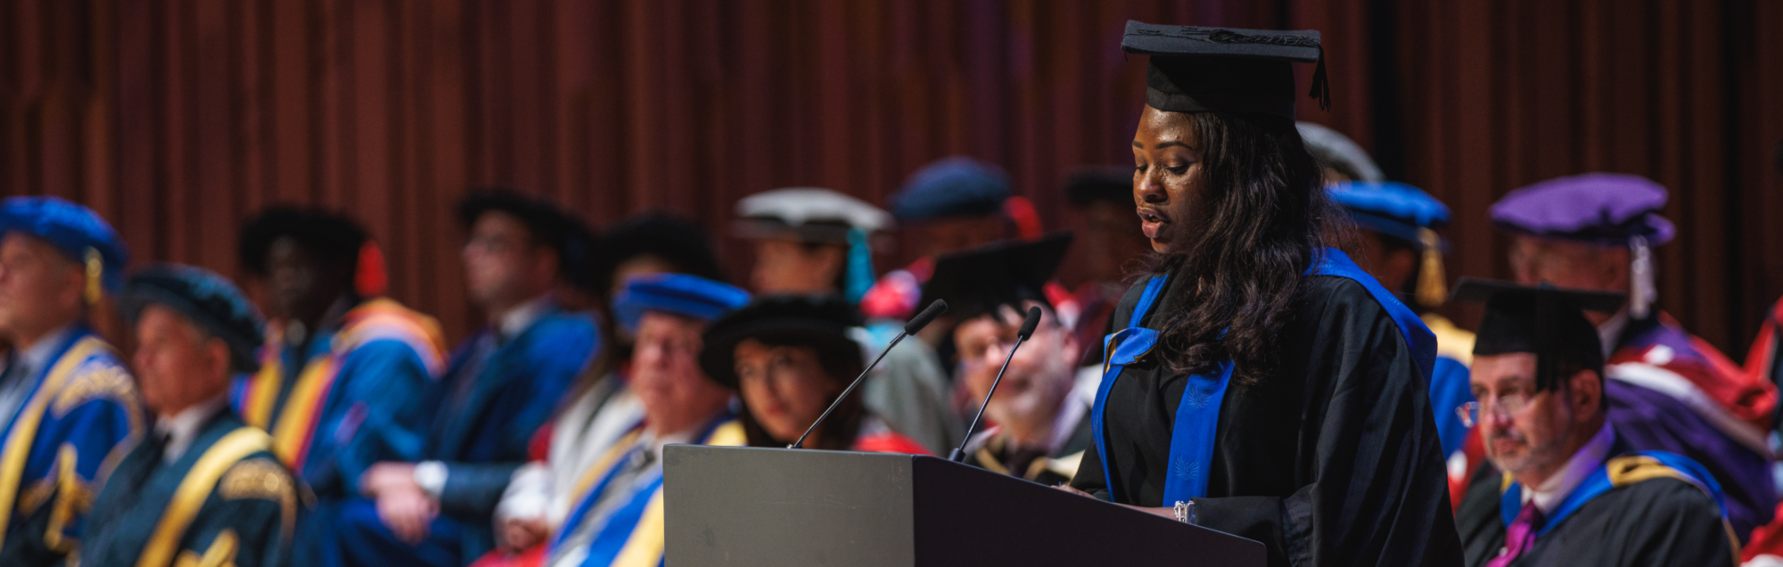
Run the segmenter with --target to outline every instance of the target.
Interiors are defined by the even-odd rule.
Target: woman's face
[[[1134,161],[1133,195],[1142,230],[1154,251],[1162,253],[1170,249],[1173,231],[1173,224],[1189,221],[1191,195],[1202,173],[1201,150],[1194,136],[1190,114],[1160,111],[1148,105],[1143,110],[1132,145]]]
[[[839,391],[838,379],[826,375],[813,348],[769,345],[753,340],[739,342],[735,349],[735,370],[742,399],[751,414],[774,439],[789,442],[797,438],[820,413]]]

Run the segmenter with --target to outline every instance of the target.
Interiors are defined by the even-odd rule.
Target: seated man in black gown
[[[1053,486],[1071,480],[1093,436],[1088,415],[1101,374],[1100,363],[1081,372],[1077,365],[1082,348],[1044,292],[1073,239],[1067,233],[1032,241],[1005,242],[940,256],[932,279],[924,286],[925,302],[945,298],[957,323],[953,338],[958,358],[955,380],[962,381],[973,400],[982,400],[1006,359],[1009,363],[996,393],[985,410],[985,419],[994,424],[975,435],[965,446],[967,462],[981,468]],[[1022,321],[1021,311],[1041,306],[1043,315],[1039,326],[1013,357],[1009,354]]]
[[[1719,486],[1700,465],[1680,455],[1629,450],[1606,421],[1600,338],[1581,310],[1615,310],[1621,303],[1621,295],[1465,279],[1455,298],[1488,302],[1474,351],[1470,388],[1478,402],[1465,405],[1462,411],[1482,435],[1490,464],[1474,477],[1456,517],[1469,565],[1495,567],[1518,565],[1731,565],[1737,556],[1722,506]]]
[[[262,430],[246,425],[229,408],[227,398],[233,374],[255,371],[257,350],[263,342],[260,319],[233,285],[214,273],[190,267],[156,267],[134,276],[125,287],[124,305],[136,332],[133,368],[148,409],[154,417],[154,429],[118,463],[94,505],[79,557],[85,565],[288,565],[299,504],[292,473],[272,453],[272,438]]]

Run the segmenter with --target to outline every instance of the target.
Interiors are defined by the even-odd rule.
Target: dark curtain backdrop
[[[1783,124],[1783,3],[1755,0],[1177,1],[467,1],[5,0],[0,3],[0,193],[51,193],[86,203],[117,224],[137,263],[179,260],[236,274],[234,230],[244,216],[275,201],[317,204],[349,210],[369,225],[389,256],[393,296],[438,315],[457,338],[475,323],[463,298],[452,204],[471,185],[506,184],[546,194],[600,224],[652,207],[684,213],[722,233],[735,198],[788,184],[831,186],[881,203],[910,171],[937,157],[964,153],[1004,165],[1050,226],[1075,226],[1058,186],[1076,166],[1129,163],[1126,147],[1142,98],[1142,65],[1121,55],[1117,42],[1125,19],[1227,26],[1315,28],[1324,32],[1335,102],[1329,113],[1303,101],[1301,117],[1343,129],[1376,154],[1389,175],[1427,188],[1453,206],[1451,274],[1502,275],[1504,239],[1490,230],[1485,208],[1505,191],[1542,178],[1599,168],[1652,176],[1673,190],[1667,213],[1682,226],[1680,240],[1660,250],[1663,303],[1702,335],[1740,359],[1766,307],[1783,289],[1783,230],[1772,221],[1783,208],[1776,154]],[[742,275],[742,247],[724,241],[729,268]],[[893,249],[881,265],[905,258]]]

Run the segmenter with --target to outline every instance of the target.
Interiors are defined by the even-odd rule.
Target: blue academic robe
[[[113,348],[84,326],[69,333],[56,348],[56,354],[30,377],[29,395],[16,412],[0,424],[0,535],[0,565],[56,565],[79,545],[93,493],[101,483],[101,471],[143,427],[143,410],[134,382]]]
[[[318,561],[325,564],[385,567],[392,565],[462,565],[493,548],[492,521],[494,510],[514,471],[528,460],[527,449],[534,433],[545,424],[600,344],[594,322],[589,317],[552,310],[515,336],[501,341],[491,331],[478,334],[455,352],[430,407],[438,409],[423,451],[423,459],[445,462],[449,474],[439,497],[440,513],[430,525],[427,539],[416,546],[401,542],[381,523],[373,501],[357,497],[329,508],[331,529]]]
[[[356,482],[370,466],[381,461],[411,462],[419,460],[431,412],[425,402],[437,386],[435,378],[445,363],[436,322],[386,299],[375,299],[347,312],[339,326],[322,329],[305,345],[291,345],[277,339],[268,343],[260,373],[238,379],[232,394],[232,405],[247,423],[270,431],[275,439],[275,453],[292,467],[321,500],[337,500],[355,493]]]
[[[80,560],[85,565],[135,565],[154,566],[182,564],[273,566],[289,564],[293,536],[301,509],[297,488],[291,473],[272,452],[272,438],[262,430],[247,425],[227,410],[218,412],[201,428],[186,451],[171,461],[164,460],[162,444],[152,439],[137,444],[119,463],[94,505],[91,534],[81,545]]]

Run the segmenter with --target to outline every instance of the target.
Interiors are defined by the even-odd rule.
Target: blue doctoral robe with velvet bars
[[[82,543],[80,558],[83,565],[120,566],[205,565],[276,566],[292,564],[290,552],[302,505],[294,477],[272,452],[271,437],[258,428],[247,426],[229,410],[220,410],[201,427],[188,448],[172,460],[165,460],[162,444],[148,440],[136,445],[120,462],[94,504],[90,538]]]
[[[528,460],[527,447],[537,429],[546,423],[599,346],[599,339],[593,319],[552,309],[515,336],[503,339],[486,330],[456,350],[430,407],[439,408],[421,458],[444,462],[449,473],[439,498],[440,512],[430,525],[426,540],[413,545],[400,541],[378,517],[374,500],[352,498],[330,509],[332,530],[318,546],[317,564],[386,567],[392,565],[448,566],[465,564],[493,548],[493,512],[514,471]]]
[[[261,372],[237,380],[231,396],[232,405],[247,423],[268,430],[275,437],[275,450],[320,499],[338,499],[354,492],[354,483],[373,464],[382,461],[413,461],[419,459],[432,413],[425,404],[445,363],[436,322],[385,298],[366,301],[345,314],[338,325],[322,329],[302,346],[275,340],[266,345]]]
[[[27,396],[17,410],[0,424],[0,535],[0,566],[56,565],[77,548],[88,523],[86,516],[94,495],[102,483],[101,472],[141,430],[145,416],[133,380],[113,348],[86,327],[77,327],[67,334],[43,368],[33,369]]]

